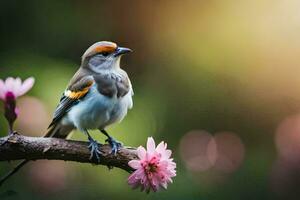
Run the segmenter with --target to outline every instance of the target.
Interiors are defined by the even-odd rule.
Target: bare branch
[[[84,163],[90,163],[98,165],[105,165],[111,167],[117,167],[132,173],[133,169],[127,165],[130,160],[137,159],[136,148],[127,147],[121,148],[116,155],[112,155],[110,146],[106,144],[99,147],[102,154],[99,164],[96,160],[89,160],[90,154],[87,142],[69,140],[54,138],[30,137],[17,134],[13,134],[13,135],[1,138],[0,139],[0,161],[7,161],[24,159],[27,160],[36,160],[40,159],[72,161]]]

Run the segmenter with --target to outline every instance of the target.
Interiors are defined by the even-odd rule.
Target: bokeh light
[[[217,133],[216,133],[211,141],[208,146],[208,155],[210,159],[214,161],[214,169],[221,172],[229,173],[233,172],[239,168],[242,163],[244,159],[245,149],[244,145],[239,137],[235,133],[231,132],[219,132]]]
[[[275,138],[275,142],[279,156],[283,157],[288,160],[291,161],[297,161],[300,154],[300,115],[291,115],[282,120],[279,124],[276,131]]]
[[[73,173],[72,172],[72,168],[68,167],[67,168],[67,163],[63,161],[55,161],[41,160],[30,164],[30,169],[27,174],[28,178],[28,182],[36,193],[40,193],[44,195],[58,192],[63,190],[66,189],[68,183],[67,182],[67,174]]]
[[[270,181],[270,185],[273,192],[278,196],[285,199],[298,199],[299,196],[298,187],[300,183],[300,120],[300,114],[293,114],[285,117],[281,120],[276,129],[274,137],[277,151],[278,152],[276,161],[274,161],[271,171]]]
[[[241,140],[235,133],[231,132],[219,132],[212,136],[209,132],[201,130],[196,130],[188,132],[181,140],[180,147],[181,157],[185,164],[188,170],[195,171],[205,171],[211,168],[215,170],[220,172],[229,173],[233,172],[239,168],[243,161],[245,152],[245,148]]]
[[[185,136],[181,139],[180,146],[180,151],[182,160],[184,161],[187,168],[192,171],[203,171],[207,170],[212,167],[214,163],[210,162],[213,160],[209,160],[208,155],[208,146],[213,137],[207,131],[201,130],[193,130],[195,131],[191,131],[184,135]]]
[[[33,136],[43,136],[46,131],[48,126],[51,119],[51,117],[50,113],[46,108],[46,107],[42,101],[37,98],[33,97],[25,96],[27,97],[23,97],[18,100],[19,116],[17,122],[17,131],[21,132],[23,134]]]

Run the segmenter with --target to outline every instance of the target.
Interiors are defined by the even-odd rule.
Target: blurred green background
[[[163,140],[167,142],[178,165],[177,170],[178,175],[166,191],[148,195],[132,189],[126,183],[128,173],[118,169],[109,170],[105,167],[59,161],[40,161],[32,162],[7,182],[0,190],[0,199],[136,199],[185,199],[190,200],[201,199],[205,200],[272,199],[300,199],[300,99],[299,87],[300,83],[300,2],[296,0],[285,1],[275,0],[239,0],[164,1],[160,0],[150,1],[64,1],[60,0],[46,1],[31,1],[2,0],[0,4],[0,79],[10,76],[26,78],[33,75],[36,79],[36,83],[28,95],[19,99],[18,104],[21,113],[15,128],[26,135],[41,136],[45,131],[60,97],[70,79],[80,64],[80,57],[87,48],[96,41],[109,40],[135,50],[132,54],[123,57],[122,65],[131,78],[135,93],[134,106],[123,122],[108,129],[111,134],[126,145],[133,146],[145,145],[148,136],[153,136],[157,142]],[[0,135],[5,136],[7,132],[7,125],[4,118],[0,116]],[[15,165],[13,163],[0,163],[0,173],[3,174]],[[76,132],[72,138],[77,140],[87,140],[83,134]],[[99,141],[104,141],[104,137],[96,131],[92,133]]]

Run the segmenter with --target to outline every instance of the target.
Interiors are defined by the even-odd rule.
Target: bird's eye
[[[102,55],[104,56],[106,56],[110,53],[106,52],[103,52]]]

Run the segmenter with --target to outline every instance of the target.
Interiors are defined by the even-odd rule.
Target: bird
[[[134,94],[131,82],[126,72],[120,66],[120,62],[122,55],[132,52],[131,48],[119,47],[116,43],[108,41],[101,41],[93,44],[82,55],[80,67],[71,79],[67,87],[63,93],[57,106],[54,113],[53,118],[44,137],[67,138],[72,131],[76,129],[85,134],[89,142],[90,159],[99,162],[101,158],[101,153],[99,148],[102,144],[98,142],[90,135],[89,130],[98,130],[107,137],[106,141],[111,145],[111,153],[115,155],[122,146],[122,143],[116,140],[107,133],[106,128],[111,125],[122,121],[127,114],[128,110],[133,107],[133,102],[132,98]],[[24,160],[2,180],[5,180],[29,161]]]
[[[51,137],[66,138],[72,130],[77,129],[86,135],[90,143],[89,147],[91,151],[91,159],[95,157],[98,161],[100,158],[100,152],[98,146],[98,142],[92,138],[88,131],[89,130],[97,129],[107,136],[107,141],[111,146],[114,155],[122,145],[107,133],[106,128],[110,125],[122,121],[126,115],[128,110],[133,107],[133,102],[132,97],[134,93],[132,87],[131,82],[126,72],[120,66],[120,60],[123,55],[132,51],[131,49],[123,47],[118,47],[117,43],[102,41],[94,44],[87,49],[83,55],[80,67],[70,81],[67,88],[64,92],[54,113],[53,119],[49,126],[49,130],[44,137]]]

